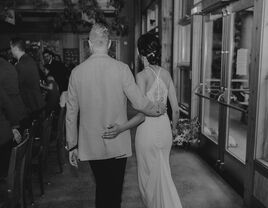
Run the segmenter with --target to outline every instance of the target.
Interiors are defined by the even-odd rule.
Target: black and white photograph
[[[268,208],[268,13],[268,0],[0,0],[0,208]]]

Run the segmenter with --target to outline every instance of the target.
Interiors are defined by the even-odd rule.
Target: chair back
[[[41,137],[42,147],[42,152],[41,159],[44,165],[45,165],[44,163],[46,162],[48,151],[51,136],[52,128],[53,114],[51,114],[43,121],[42,128],[42,133]]]
[[[25,137],[21,143],[15,147],[12,148],[11,156],[9,166],[8,176],[7,178],[8,192],[8,196],[11,208],[17,206],[17,205],[22,203],[23,192],[24,188],[24,182],[23,184],[24,176],[25,164],[26,154],[29,147],[29,143],[30,139],[29,138],[29,134],[25,134]]]
[[[26,129],[24,132],[24,137],[29,137],[29,145],[27,149],[25,160],[25,180],[31,178],[32,170],[32,154],[33,142],[36,135],[36,133],[39,129],[39,124],[37,120],[34,120],[30,129]]]
[[[65,108],[61,108],[60,113],[58,120],[57,127],[57,138],[56,138],[58,143],[60,143],[60,144],[65,146],[66,142],[66,124],[65,120],[66,114],[66,106]]]

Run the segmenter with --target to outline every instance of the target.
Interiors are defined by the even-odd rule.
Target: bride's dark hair
[[[159,38],[158,38],[153,34],[147,33],[145,34],[140,36],[140,37],[138,40],[138,50],[140,54],[141,55],[146,57],[148,61],[151,65],[160,65],[161,63],[161,47]]]

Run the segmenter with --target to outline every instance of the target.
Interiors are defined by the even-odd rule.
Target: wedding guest
[[[54,59],[53,60],[54,53],[48,50],[44,50],[43,53],[43,57],[45,65],[44,66],[49,70],[51,74],[55,79],[59,86],[60,93],[67,90],[68,81],[67,78],[67,71],[63,63]]]
[[[46,102],[46,106],[45,107],[47,115],[53,111],[57,111],[59,106],[59,98],[60,96],[59,89],[58,85],[48,69],[44,67],[43,72],[45,76],[45,80],[46,82],[45,84],[41,83],[40,84],[41,87],[47,91],[45,98]]]
[[[7,57],[1,57],[0,55],[0,85],[3,89],[11,101],[14,106],[16,106],[16,108],[12,109],[16,112],[17,120],[19,120],[20,121],[26,117],[26,110],[20,94],[19,87],[18,79],[18,75],[14,66],[5,59]]]
[[[13,38],[10,43],[11,51],[13,55],[18,61],[16,65],[16,69],[18,73],[19,86],[20,92],[28,114],[29,122],[30,125],[32,119],[35,119],[40,113],[45,104],[44,100],[42,96],[39,84],[40,79],[39,72],[38,68],[36,63],[32,57],[25,53],[25,43],[23,39],[19,38]]]

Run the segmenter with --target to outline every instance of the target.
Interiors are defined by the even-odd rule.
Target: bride
[[[159,39],[152,34],[143,34],[138,41],[138,50],[141,58],[144,64],[144,70],[137,74],[137,83],[143,93],[153,102],[161,102],[165,104],[167,103],[167,98],[169,99],[172,109],[172,130],[171,128],[169,119],[166,113],[159,117],[146,117],[140,112],[126,123],[121,125],[114,124],[109,127],[104,134],[104,138],[111,138],[128,129],[136,126],[140,124],[137,128],[135,142],[137,160],[139,188],[143,201],[147,208],[181,208],[182,206],[174,183],[172,179],[169,162],[169,158],[172,142],[172,133],[176,133],[176,126],[179,115],[179,109],[174,86],[170,75],[168,71],[159,66],[161,58],[161,47]]]

